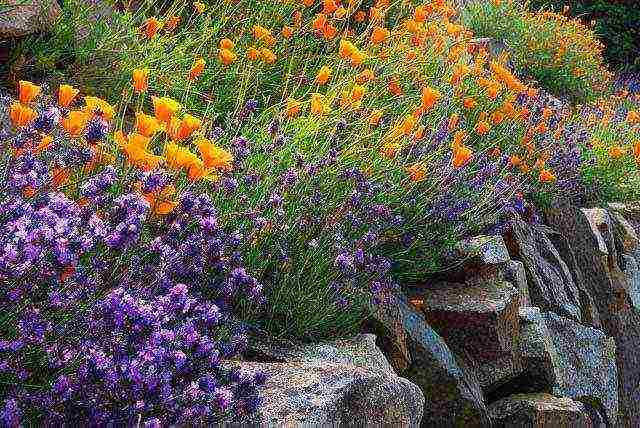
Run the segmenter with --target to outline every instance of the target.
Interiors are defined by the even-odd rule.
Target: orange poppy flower
[[[41,140],[39,144],[36,147],[34,152],[39,153],[43,151],[50,146],[53,142],[53,138],[50,134],[45,134],[41,136]]]
[[[404,119],[402,121],[400,125],[400,129],[403,134],[407,135],[411,134],[412,131],[415,126],[416,122],[416,119],[414,115],[406,115]]]
[[[164,123],[168,123],[175,112],[176,112],[182,108],[181,104],[171,98],[165,97],[157,98],[159,97],[152,97],[152,100],[154,108],[154,114],[157,119]]]
[[[627,113],[626,120],[629,124],[633,124],[640,123],[640,114],[638,111],[632,110]]]
[[[60,167],[56,165],[53,169],[51,174],[52,184],[54,188],[58,188],[68,183],[70,177],[70,173],[69,169]]]
[[[331,77],[332,73],[332,69],[330,67],[326,66],[322,66],[317,75],[315,79],[315,83],[322,85],[326,84]]]
[[[403,91],[398,82],[396,77],[393,77],[389,80],[388,84],[388,88],[391,93],[396,96],[401,96],[403,95]]]
[[[423,87],[421,99],[423,112],[426,113],[430,111],[441,97],[441,93],[437,90],[430,87]]]
[[[185,139],[190,137],[194,132],[200,129],[202,122],[200,119],[188,114],[184,114],[177,133],[177,141],[181,141]]]
[[[293,30],[292,28],[288,26],[284,26],[282,29],[281,33],[284,39],[289,39],[293,37]]]
[[[387,142],[381,147],[380,152],[384,157],[389,158],[394,158],[397,154],[400,149],[400,144],[396,142]]]
[[[271,36],[271,31],[262,26],[258,25],[254,25],[252,28],[252,33],[255,39],[258,40],[262,40],[269,36]]]
[[[178,135],[182,122],[181,120],[174,116],[172,116],[167,124],[165,130],[168,137],[174,142],[178,140]]]
[[[356,76],[356,82],[361,85],[370,81],[374,81],[375,77],[373,70],[369,69],[365,69]]]
[[[476,124],[475,129],[476,133],[480,135],[484,135],[488,133],[490,129],[490,127],[488,123],[484,121],[480,121]]]
[[[224,64],[225,65],[230,65],[234,63],[238,57],[236,54],[228,49],[220,49],[220,53],[218,55],[219,59],[220,57],[220,62]]]
[[[608,153],[610,157],[614,159],[618,159],[625,155],[626,154],[626,150],[625,149],[621,147],[616,145],[608,148]]]
[[[148,115],[142,112],[136,112],[135,116],[136,120],[135,125],[137,133],[149,138],[152,137],[156,133],[164,128],[162,124],[153,116]]]
[[[150,39],[154,37],[162,26],[161,21],[157,20],[157,18],[152,16],[146,20],[142,27],[144,33],[146,38]]]
[[[69,136],[75,137],[79,136],[84,130],[87,123],[89,119],[88,113],[84,111],[70,111],[67,117],[62,119],[61,124]]]
[[[195,9],[197,13],[202,14],[206,9],[206,5],[202,2],[197,1],[193,3],[194,9]]]
[[[460,119],[458,114],[457,113],[453,113],[449,118],[447,126],[447,128],[449,132],[453,131],[457,126],[459,122]]]
[[[135,92],[140,94],[144,92],[148,89],[148,85],[149,69],[137,69],[133,70],[132,74],[133,86]]]
[[[30,82],[21,80],[18,84],[19,101],[25,105],[30,103],[39,95],[41,91],[41,87],[34,84]]]
[[[37,114],[34,110],[28,107],[17,102],[13,102],[10,107],[10,118],[12,123],[14,127],[19,129],[23,128],[32,122],[36,118]]]
[[[206,65],[206,61],[202,58],[197,58],[188,73],[188,79],[192,81],[196,80],[202,73],[203,72]],[[226,51],[222,48],[221,53],[221,58],[222,56],[222,52]],[[224,64],[224,59],[223,62]]]
[[[220,40],[219,47],[220,49],[224,49],[233,50],[233,49],[235,45],[233,41],[227,38],[224,38]]]
[[[260,51],[261,56],[264,62],[268,64],[274,64],[277,59],[276,54],[275,56],[274,52],[267,48],[262,48]]]
[[[230,171],[233,166],[233,156],[228,152],[220,147],[213,144],[210,140],[202,138],[197,140],[195,144],[199,151],[206,168],[209,168],[224,171]]]
[[[155,192],[147,193],[143,195],[149,204],[152,212],[157,215],[165,215],[170,213],[177,207],[178,203],[173,199],[176,192],[174,185],[166,185],[160,190]]]
[[[467,164],[472,157],[472,153],[471,149],[463,145],[460,146],[453,150],[452,166],[455,168],[459,168]]]
[[[323,94],[315,93],[311,94],[311,112],[316,115],[323,115],[329,112],[330,108]]]
[[[250,47],[247,51],[247,58],[252,61],[254,61],[260,58],[260,52],[257,48],[253,47]]]
[[[417,182],[421,181],[425,179],[427,170],[425,165],[419,162],[417,162],[407,168],[408,175],[412,181]]]
[[[286,105],[285,116],[289,118],[293,118],[297,116],[300,112],[301,108],[301,106],[299,102],[292,98],[288,98]]]
[[[491,116],[491,120],[494,125],[497,125],[503,122],[505,117],[504,113],[503,113],[500,111],[494,111]]]
[[[476,107],[477,106],[477,102],[473,98],[469,97],[465,97],[463,101],[463,106],[467,109],[472,109]]]
[[[460,130],[455,132],[452,142],[451,146],[454,151],[463,146],[464,142],[467,138],[467,134],[464,130]]]
[[[76,89],[69,85],[61,84],[58,91],[58,104],[62,107],[68,108],[80,91]]]
[[[171,32],[175,30],[181,19],[181,18],[182,17],[175,15],[169,18],[166,22],[164,26],[164,27],[167,32]]]
[[[555,175],[549,170],[547,169],[542,169],[539,174],[539,181],[543,183],[551,183],[555,181],[556,179]]]
[[[373,110],[370,114],[368,118],[368,123],[372,126],[376,126],[379,124],[383,114],[382,110]]]
[[[376,26],[373,30],[371,35],[370,38],[370,43],[375,45],[383,43],[389,36],[389,30],[385,28],[380,26]]]

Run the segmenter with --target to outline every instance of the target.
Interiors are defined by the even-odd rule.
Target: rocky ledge
[[[640,358],[636,350],[640,348],[640,207],[618,204],[596,209],[579,209],[558,204],[546,212],[546,225],[516,222],[504,236],[480,236],[459,244],[457,268],[443,279],[406,290],[395,297],[396,304],[379,308],[367,333],[354,338],[306,346],[277,341],[255,332],[248,351],[254,361],[241,363],[247,372],[261,370],[271,375],[263,394],[264,406],[254,422],[263,425],[357,425],[501,427],[640,427]]]

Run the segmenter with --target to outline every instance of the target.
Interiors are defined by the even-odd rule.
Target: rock
[[[619,262],[622,270],[627,279],[627,291],[631,304],[636,311],[640,310],[640,271],[639,267],[640,257],[640,241],[636,229],[640,229],[640,224],[634,211],[630,208],[624,206],[624,208],[618,208],[619,211],[612,211],[611,216],[614,226],[614,235],[617,239],[618,250],[620,254]],[[625,218],[625,214],[634,220],[629,221]],[[617,205],[611,204],[615,207]]]
[[[540,228],[550,240],[569,269],[573,282],[578,290],[578,299],[581,305],[582,323],[598,329],[602,328],[597,307],[592,297],[584,284],[581,271],[577,263],[571,244],[564,235],[553,229],[542,225]]]
[[[558,397],[545,393],[521,394],[510,396],[493,403],[488,407],[495,428],[509,427],[518,428],[522,427],[539,428],[553,427],[564,428],[584,428],[594,426],[590,417],[588,408],[584,404],[565,397]]]
[[[396,298],[394,295],[388,304],[378,305],[374,306],[372,315],[364,327],[365,331],[373,332],[377,338],[377,344],[387,357],[390,363],[398,374],[402,374],[407,369],[411,363],[411,357],[408,349],[407,340],[407,335],[404,329],[402,318],[399,306],[395,302]]]
[[[640,388],[638,378],[640,371],[640,356],[637,351],[640,347],[640,315],[633,305],[630,281],[623,269],[623,262],[619,252],[625,248],[624,240],[617,236],[614,220],[605,209],[579,209],[567,205],[557,204],[547,212],[547,220],[571,241],[582,276],[586,288],[596,304],[604,332],[615,339],[618,378],[618,390],[620,406],[620,415],[619,422],[621,426],[640,426]]]
[[[444,256],[445,260],[442,264],[450,267],[431,279],[453,282],[467,283],[477,285],[487,282],[491,282],[503,277],[502,268],[510,261],[508,251],[501,236],[492,236],[480,235],[460,241]]]
[[[474,367],[483,390],[487,392],[516,376],[523,370],[517,349],[520,331],[518,312],[520,301],[520,293],[507,281],[494,281],[475,286],[447,283],[437,283],[413,292],[412,296],[421,300],[425,319],[456,353],[465,357],[467,363]]]
[[[511,259],[506,265],[504,269],[504,278],[517,288],[520,294],[520,307],[530,306],[530,299],[526,273],[523,263]]]
[[[500,236],[486,236],[482,235],[460,241],[456,246],[461,258],[465,258],[467,263],[472,263],[480,265],[493,265],[510,262],[509,254],[504,242]]]
[[[402,426],[419,427],[424,404],[424,396],[418,387],[407,380],[390,372],[349,364],[318,360],[280,363],[241,362],[240,366],[243,373],[253,374],[260,371],[267,375],[266,385],[261,389],[262,404],[258,415],[251,420],[241,422],[246,423],[274,426]]]
[[[296,358],[303,361],[313,361],[334,363],[349,364],[361,367],[365,367],[388,372],[393,373],[394,371],[384,355],[376,345],[376,337],[372,334],[362,334],[348,339],[338,339],[321,343],[304,345]]]
[[[425,404],[422,419],[422,426],[426,427],[435,426],[457,426],[480,427],[488,426],[489,420],[481,389],[477,379],[471,371],[463,369],[449,348],[442,339],[425,321],[424,316],[414,309],[404,296],[399,296],[398,303],[411,357],[411,365],[404,374],[409,379],[421,388],[425,396]]]
[[[60,6],[56,0],[31,0],[27,1],[19,0],[4,0],[0,8],[0,39],[5,38],[16,38],[43,31],[49,28],[55,23],[61,12]]]
[[[556,363],[558,359],[556,348],[550,333],[543,318],[539,308],[535,307],[520,307],[521,333],[519,348],[523,361],[524,371],[522,378],[526,379],[527,387],[531,388],[531,391],[549,391],[556,385],[561,374]],[[518,389],[524,392],[523,388]]]
[[[558,372],[557,381],[553,388],[554,395],[563,396],[591,404],[605,415],[610,426],[616,426],[618,413],[618,383],[616,361],[616,348],[614,339],[605,335],[602,331],[585,326],[551,312],[541,314],[549,331],[556,350],[554,364]]]
[[[424,396],[418,386],[397,375],[375,343],[376,337],[370,334],[312,344],[298,344],[270,337],[267,333],[236,320],[231,320],[230,324],[244,329],[249,335],[248,351],[243,358],[258,358],[262,361],[230,362],[226,364],[239,364],[242,371],[250,375],[263,370],[268,376],[266,385],[261,391],[261,397],[264,401],[259,415],[249,421],[239,421],[243,424],[250,423],[264,425],[345,425],[372,423],[376,425],[419,426],[424,406]]]
[[[525,267],[529,281],[529,292],[532,305],[539,307],[544,311],[552,311],[578,321],[582,320],[579,297],[579,292],[573,280],[570,270],[544,231],[534,225],[530,225],[520,220],[514,220],[512,224],[511,234],[506,239],[512,255],[516,259],[521,260]]]

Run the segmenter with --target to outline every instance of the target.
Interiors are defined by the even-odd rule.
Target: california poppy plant
[[[143,31],[147,39],[151,39],[155,36],[162,26],[162,22],[155,17],[149,17],[145,22],[142,27],[142,31]]]
[[[144,68],[142,69],[137,69],[133,70],[132,75],[132,81],[133,87],[135,92],[139,94],[145,92],[148,88],[149,69]]]
[[[36,112],[29,107],[15,101],[10,107],[10,111],[9,113],[11,121],[14,127],[19,128],[17,129],[23,128],[30,124],[35,118],[37,116]]]
[[[61,107],[68,108],[74,100],[78,94],[79,90],[72,87],[72,86],[64,84],[60,84],[58,91],[58,103]]]
[[[39,95],[41,91],[41,87],[33,84],[33,83],[26,81],[19,81],[18,88],[19,97],[19,101],[25,105],[30,103]]]
[[[201,75],[204,70],[206,63],[204,59],[202,58],[197,58],[189,71],[188,76],[189,81],[190,80],[195,80]]]
[[[176,101],[170,98],[166,97],[152,97],[152,100],[154,108],[154,114],[157,119],[162,122],[168,123],[173,115],[182,108],[182,105]]]

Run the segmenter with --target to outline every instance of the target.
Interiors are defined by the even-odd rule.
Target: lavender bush
[[[200,192],[183,192],[176,208],[166,217],[152,215],[149,202],[135,190],[134,182],[138,177],[149,191],[161,184],[163,172],[132,175],[130,170],[101,165],[97,157],[108,125],[99,112],[94,112],[83,138],[68,138],[57,126],[68,111],[40,107],[38,116],[29,125],[9,134],[5,128],[2,140],[0,206],[0,305],[2,316],[0,320],[0,415],[3,426],[18,426],[25,423],[66,424],[82,420],[94,425],[159,425],[209,423],[254,412],[259,404],[256,388],[265,381],[263,376],[248,378],[242,373],[222,366],[221,361],[236,358],[247,343],[242,331],[226,326],[234,301],[245,298],[259,305],[262,298],[261,285],[245,268],[237,250],[243,238],[235,231],[225,231],[210,197]],[[62,170],[82,177],[82,181],[62,180],[57,175]],[[50,136],[54,139],[45,150],[41,145]]]

